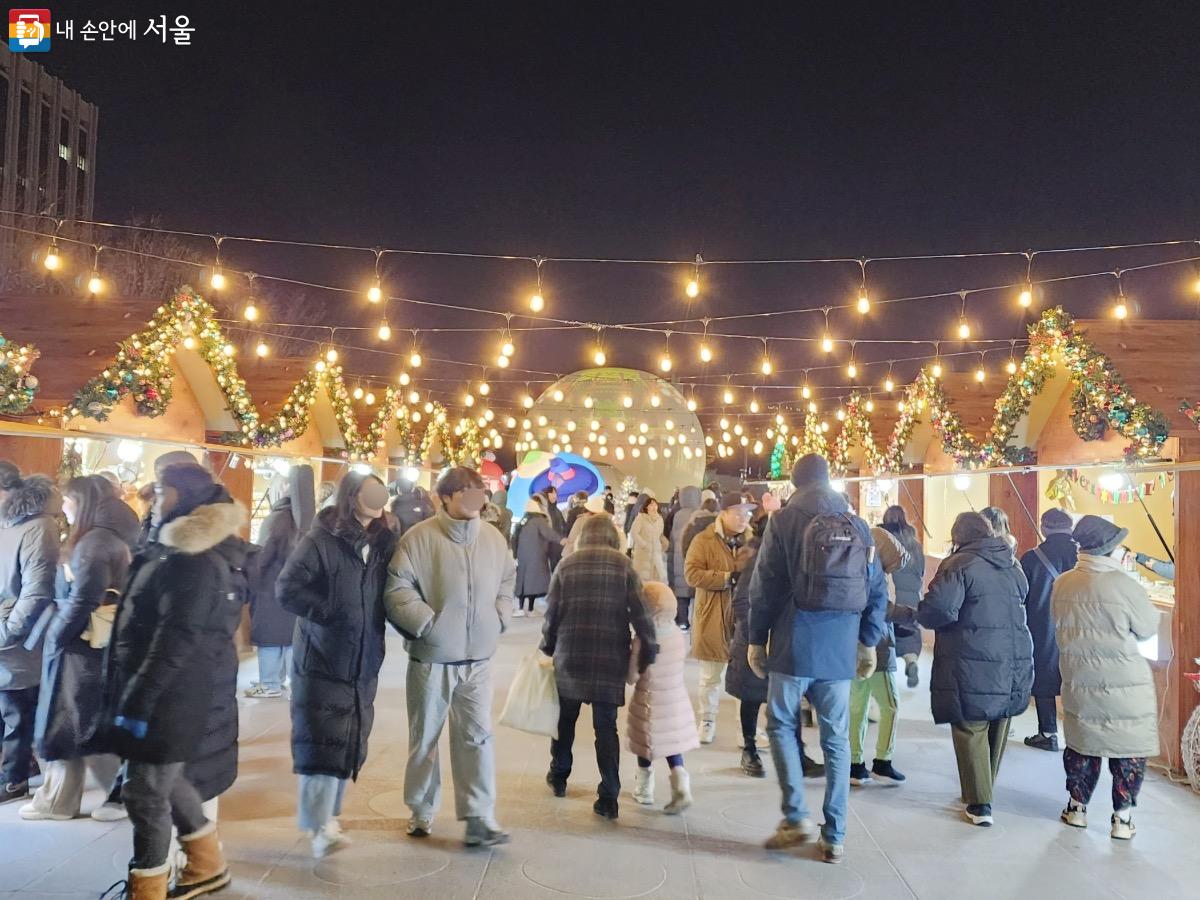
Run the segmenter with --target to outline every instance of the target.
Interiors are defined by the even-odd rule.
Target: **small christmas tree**
[[[781,436],[777,440],[770,459],[770,463],[769,476],[771,480],[779,480],[785,477],[788,462],[787,455],[787,444]]]

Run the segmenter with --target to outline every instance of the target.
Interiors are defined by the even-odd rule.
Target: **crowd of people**
[[[591,706],[600,781],[593,810],[617,820],[621,793],[618,710],[628,702],[624,743],[637,762],[632,799],[654,805],[654,761],[666,760],[671,788],[664,812],[679,815],[693,803],[685,755],[715,741],[721,690],[738,700],[742,772],[763,779],[761,712],[784,816],[765,846],[779,850],[815,840],[824,862],[842,861],[850,785],[907,780],[896,766],[899,663],[915,687],[922,626],[935,634],[930,689],[933,721],[950,726],[965,818],[977,826],[992,825],[995,788],[1012,718],[1035,702],[1039,731],[1024,742],[1039,750],[1058,751],[1058,696],[1062,696],[1067,825],[1081,828],[1105,757],[1113,776],[1111,836],[1128,840],[1147,759],[1158,752],[1155,687],[1136,643],[1156,633],[1158,612],[1121,566],[1127,532],[1104,519],[1049,510],[1042,517],[1043,542],[1020,557],[1001,510],[959,514],[951,530],[952,549],[926,588],[922,543],[898,505],[871,528],[833,487],[825,459],[812,454],[797,461],[786,505],[771,494],[682,487],[665,508],[648,492],[629,497],[623,520],[610,493],[571,496],[565,516],[553,486],[534,495],[514,525],[503,490],[492,494],[472,468],[447,469],[430,492],[353,471],[314,497],[311,471],[298,466],[272,484],[256,546],[241,538],[248,513],[191,455],[179,451],[159,457],[143,518],[124,502],[114,481],[96,474],[57,484],[0,460],[0,711],[3,721],[0,803],[23,801],[22,819],[63,820],[79,816],[87,773],[110,790],[92,817],[133,823],[129,876],[113,893],[139,900],[198,897],[231,881],[217,832],[217,799],[237,777],[236,632],[247,603],[260,678],[246,695],[266,700],[289,693],[298,821],[318,859],[346,842],[339,820],[346,792],[366,764],[388,625],[405,639],[408,745],[403,787],[412,839],[431,835],[442,803],[439,740],[448,722],[455,809],[466,846],[493,846],[509,839],[496,817],[492,660],[511,618],[545,612],[540,647],[557,685],[559,717],[545,781],[555,798],[566,795],[580,707]],[[805,799],[805,779],[824,778],[823,824],[816,826]],[[817,727],[823,762],[806,753],[802,729],[809,715]],[[698,660],[697,711],[692,706],[684,676],[687,656]],[[873,702],[879,728],[869,768],[866,751]],[[172,840],[186,860],[172,877]]]

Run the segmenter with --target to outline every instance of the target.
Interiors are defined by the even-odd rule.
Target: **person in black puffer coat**
[[[1007,539],[995,536],[987,521],[977,513],[961,513],[950,531],[954,549],[940,566],[916,614],[921,625],[936,631],[931,682],[932,711],[935,723],[951,725],[967,819],[977,825],[992,825],[992,790],[1005,747],[1011,718],[1027,708],[1033,679],[1032,641],[1026,622],[1024,605],[1029,585]]]
[[[386,486],[375,476],[349,473],[341,481],[334,506],[321,511],[282,569],[275,587],[283,607],[300,617],[295,631],[291,702],[293,771],[299,776],[299,827],[311,834],[313,854],[319,858],[342,842],[338,820],[347,779],[355,779],[365,762],[374,716],[374,703],[385,650],[385,615],[383,595],[386,568],[398,539],[383,517],[388,498]]]
[[[100,727],[103,710],[104,650],[94,647],[82,636],[89,631],[92,613],[103,604],[114,610],[132,560],[128,541],[136,540],[137,516],[113,495],[109,481],[97,475],[72,478],[64,490],[63,511],[72,528],[63,549],[56,595],[56,609],[48,627],[44,650],[42,680],[35,727],[35,741],[39,756],[47,762],[44,783],[19,813],[24,820],[63,820],[78,817],[88,769],[106,789],[112,782],[121,763],[116,756],[88,753],[87,744]]]
[[[259,683],[247,690],[245,696],[252,698],[281,697],[283,685],[291,668],[292,645],[296,616],[282,606],[276,592],[276,580],[299,540],[301,533],[310,527],[314,511],[311,492],[312,470],[307,466],[293,466],[287,476],[277,476],[270,489],[271,511],[261,525],[258,536],[259,551],[252,556],[248,568],[250,591],[251,642],[258,648]],[[307,493],[301,488],[305,479],[309,487]]]
[[[220,678],[233,652],[233,636],[241,617],[241,605],[234,571],[244,562],[244,541],[236,535],[247,519],[246,512],[200,465],[186,463],[164,467],[156,484],[153,515],[157,538],[136,556],[117,614],[106,659],[105,728],[98,740],[101,749],[118,754],[127,761],[122,795],[134,829],[128,891],[135,896],[162,897],[170,871],[169,855],[173,823],[188,863],[177,876],[175,889],[191,897],[221,889],[230,881],[214,823],[203,814],[201,794],[185,772],[186,764],[211,755],[204,744],[214,706],[236,704],[231,690]],[[232,750],[236,773],[236,717],[231,735],[223,735]]]
[[[740,764],[743,772],[751,777],[765,777],[766,773],[757,747],[759,714],[762,706],[767,702],[768,681],[755,674],[748,664],[748,639],[750,604],[749,590],[759,547],[769,519],[761,510],[751,525],[754,535],[746,545],[753,555],[736,584],[732,601],[734,632],[729,647],[730,659],[725,680],[725,691],[740,701],[739,708],[743,751]],[[803,774],[805,778],[819,778],[824,776],[824,766],[811,758],[805,751],[802,732],[799,727],[796,732],[801,754]]]

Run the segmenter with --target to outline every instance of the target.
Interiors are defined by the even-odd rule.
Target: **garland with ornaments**
[[[21,415],[31,406],[39,385],[38,379],[29,371],[41,354],[33,345],[14,345],[0,333],[0,415]]]
[[[158,309],[146,328],[119,343],[113,364],[87,382],[64,409],[50,410],[50,414],[65,421],[81,416],[104,422],[115,405],[132,395],[137,415],[156,417],[164,414],[173,396],[173,356],[179,347],[199,352],[209,366],[238,429],[222,433],[218,439],[225,444],[262,449],[277,447],[304,434],[311,423],[310,411],[322,389],[326,392],[345,446],[342,455],[351,460],[370,459],[386,446],[386,431],[395,424],[408,462],[422,460],[434,435],[440,438],[446,459],[477,458],[482,450],[478,427],[461,429],[465,439],[458,442],[447,424],[446,410],[438,404],[425,429],[426,438],[418,439],[415,426],[423,420],[421,414],[400,408],[400,394],[389,386],[365,433],[360,427],[340,365],[320,360],[302,377],[282,403],[278,415],[261,418],[237,369],[235,350],[216,321],[213,307],[186,285]],[[367,405],[373,405],[373,395],[366,395]]]
[[[1058,361],[1062,362],[1071,381],[1072,426],[1079,437],[1088,442],[1102,439],[1111,428],[1131,441],[1125,456],[1130,463],[1157,457],[1169,430],[1165,417],[1147,404],[1137,402],[1126,382],[1115,369],[1110,359],[1086,339],[1069,313],[1058,307],[1047,310],[1029,328],[1029,344],[1023,360],[1010,362],[1010,378],[995,405],[995,417],[984,441],[979,442],[968,433],[951,407],[933,366],[922,369],[915,381],[908,386],[900,406],[900,415],[886,448],[881,454],[873,454],[868,420],[852,396],[842,433],[836,440],[831,464],[845,468],[850,448],[856,441],[866,447],[868,463],[878,475],[900,472],[904,450],[911,439],[914,426],[928,409],[929,421],[942,440],[944,450],[963,468],[1031,464],[1036,460],[1032,448],[1012,446],[1016,426],[1028,412],[1033,398],[1040,393],[1053,375]]]

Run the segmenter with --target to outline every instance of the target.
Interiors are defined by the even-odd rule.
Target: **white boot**
[[[686,769],[681,766],[670,769],[671,799],[663,811],[670,815],[678,814],[689,808],[693,801],[690,789],[690,777]]]
[[[716,724],[714,720],[710,719],[706,719],[701,722],[699,733],[699,739],[701,744],[712,744],[715,738]]]
[[[652,769],[638,767],[635,776],[635,784],[632,795],[634,799],[638,804],[650,806],[654,804],[654,795],[655,789],[654,774]]]

